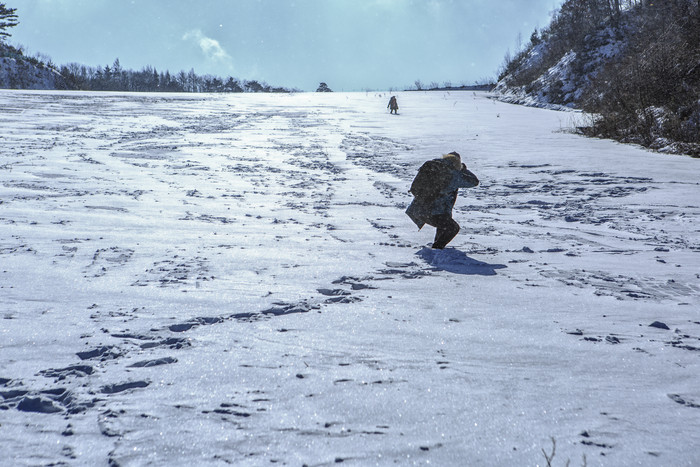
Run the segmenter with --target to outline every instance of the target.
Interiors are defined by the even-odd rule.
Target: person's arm
[[[479,185],[479,181],[475,174],[468,170],[465,164],[462,164],[462,168],[459,173],[459,183],[460,187],[467,188],[475,187]]]

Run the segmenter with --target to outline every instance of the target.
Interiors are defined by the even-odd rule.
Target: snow
[[[398,93],[400,115],[387,114],[388,94],[359,93],[195,95],[9,91],[0,91],[0,400],[0,465],[372,465],[544,465],[556,439],[555,465],[638,465],[698,465],[700,461],[700,258],[698,161],[571,134],[577,114],[505,104],[479,92]],[[410,201],[407,189],[421,162],[456,149],[482,185],[461,192],[453,215],[463,229],[445,251],[429,250],[434,228],[418,231],[403,211]]]
[[[513,75],[508,75],[499,81],[494,90],[499,99],[505,102],[555,110],[567,110],[582,107],[582,100],[589,85],[604,66],[623,51],[627,40],[620,30],[610,27],[606,27],[586,37],[583,45],[578,51],[570,50],[563,54],[559,60],[546,70],[541,64],[551,46],[547,40],[530,46],[526,56],[518,68],[517,73],[523,75],[535,73],[540,74],[530,84],[523,86],[512,85]]]

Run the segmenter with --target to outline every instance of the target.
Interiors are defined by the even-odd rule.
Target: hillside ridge
[[[589,125],[580,129],[584,134],[638,144],[661,152],[682,153],[700,157],[700,3],[696,0],[669,0],[665,3],[632,0],[621,2],[614,8],[605,0],[566,0],[547,28],[534,32],[527,45],[513,57],[506,56],[494,93],[500,99],[508,102],[555,109],[581,109],[590,115]]]

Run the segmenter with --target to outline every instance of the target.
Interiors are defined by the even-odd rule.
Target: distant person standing
[[[414,199],[405,212],[420,229],[426,224],[436,227],[436,233],[432,248],[437,249],[443,249],[459,233],[460,227],[452,218],[452,211],[458,195],[458,189],[475,187],[479,184],[479,180],[461,161],[460,155],[456,152],[452,152],[438,159],[427,161],[421,167],[413,182],[409,191],[414,195]]]
[[[399,107],[397,101],[396,96],[392,96],[389,101],[388,105],[386,107],[390,109],[390,113],[398,114],[398,111]]]

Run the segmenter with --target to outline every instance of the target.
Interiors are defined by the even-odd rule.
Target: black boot
[[[437,229],[432,249],[444,249],[447,244],[456,236],[460,229],[460,227],[449,215],[443,215],[439,216],[434,216],[436,219],[436,225]]]

